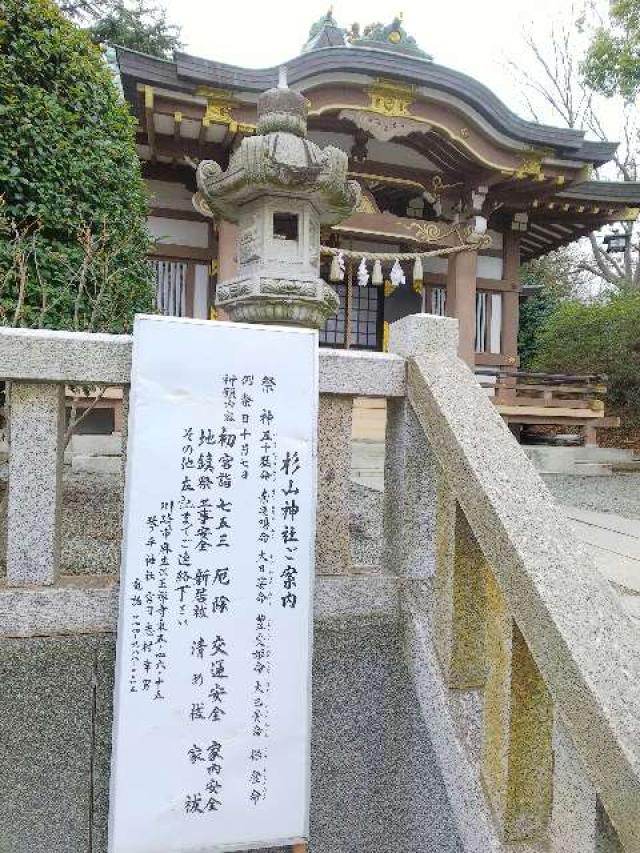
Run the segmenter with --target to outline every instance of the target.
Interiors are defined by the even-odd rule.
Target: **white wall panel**
[[[172,219],[161,217],[150,216],[148,220],[148,226],[151,233],[161,243],[177,244],[181,245],[206,248],[208,244],[208,235],[209,227],[208,223]]]
[[[201,319],[208,319],[208,291],[209,281],[208,266],[198,263],[195,268],[194,305],[194,317]]]

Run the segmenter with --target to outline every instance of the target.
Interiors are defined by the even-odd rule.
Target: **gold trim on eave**
[[[195,91],[196,96],[207,98],[207,107],[202,120],[211,123],[225,124],[226,126],[237,125],[235,120],[231,114],[231,110],[238,105],[238,102],[231,92],[225,90],[215,89],[207,87],[200,87]]]
[[[408,118],[418,123],[427,125],[427,130],[434,128],[443,132],[451,141],[461,144],[480,164],[497,171],[504,176],[514,176],[520,167],[511,166],[494,162],[488,159],[481,154],[470,144],[467,138],[441,123],[429,118],[418,116],[411,112],[394,114],[372,109],[370,105],[364,106],[359,103],[344,103],[329,103],[309,111],[309,117],[316,117],[328,112],[338,112],[342,110],[349,110],[374,113],[388,118],[399,117]],[[417,100],[414,96],[408,103],[412,103]]]
[[[370,100],[368,110],[389,117],[414,117],[408,107],[415,101],[415,87],[408,84],[400,84],[390,81],[379,79],[366,90]]]

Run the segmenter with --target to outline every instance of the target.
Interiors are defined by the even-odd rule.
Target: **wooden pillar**
[[[218,227],[218,259],[219,263],[218,282],[221,283],[235,277],[237,274],[238,265],[237,260],[237,234],[238,230],[237,226],[233,223],[225,221],[220,221]]]
[[[190,262],[187,266],[185,285],[185,291],[184,306],[185,312],[184,316],[190,318],[194,318],[195,292],[195,265]]]
[[[449,256],[447,280],[447,315],[458,319],[459,325],[459,344],[458,353],[472,368],[475,362],[476,287],[477,267],[477,252],[472,250]]]
[[[518,366],[519,295],[520,291],[519,279],[520,257],[520,234],[509,231],[503,235],[503,280],[510,285],[510,289],[503,292],[502,333],[502,353],[507,356],[509,365]]]

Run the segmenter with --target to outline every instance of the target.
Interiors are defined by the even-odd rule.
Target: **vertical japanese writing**
[[[287,665],[278,631],[284,619],[291,625],[298,606],[300,559],[299,519],[305,515],[305,445],[290,433],[287,386],[279,375],[267,371],[251,372],[219,372],[210,382],[215,405],[206,410],[188,409],[166,448],[168,488],[149,501],[150,510],[144,515],[144,554],[129,584],[129,690],[144,702],[169,704],[181,738],[181,813],[191,822],[221,812],[244,791],[246,807],[259,816],[281,783],[276,773],[279,745],[278,684]],[[286,636],[294,636],[294,629],[286,627]]]
[[[145,520],[146,535],[144,565],[133,580],[130,601],[133,613],[132,620],[130,654],[131,661],[129,685],[130,692],[150,693],[155,701],[164,699],[163,686],[165,682],[164,675],[167,665],[167,630],[168,594],[167,579],[169,570],[174,517],[174,501],[161,501],[159,513],[150,515]]]
[[[280,574],[281,583],[280,598],[282,607],[294,609],[297,603],[297,560],[299,541],[296,530],[297,516],[301,510],[298,501],[300,490],[297,484],[301,468],[299,454],[295,452],[286,452],[281,462],[280,470],[284,475],[286,486],[280,489],[281,497],[280,502],[281,524],[282,522],[281,535],[284,548],[284,554]]]
[[[114,850],[135,849],[229,849],[304,837],[307,827],[311,588],[313,551],[314,449],[317,403],[317,343],[312,333],[163,318],[138,318],[134,337],[124,552],[115,713],[111,836]]]
[[[276,394],[277,382],[273,376],[263,376],[259,384],[261,400],[258,429],[259,437],[260,470],[258,504],[257,556],[255,588],[257,609],[254,628],[253,665],[255,676],[250,722],[251,742],[249,761],[249,798],[254,806],[267,799],[268,790],[269,739],[270,735],[272,654],[272,620],[273,586],[276,538],[276,490],[278,459],[278,425],[272,401]]]

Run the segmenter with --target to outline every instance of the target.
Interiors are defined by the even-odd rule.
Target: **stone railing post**
[[[486,562],[475,537],[458,503],[448,487],[440,496],[441,522],[439,527],[435,585],[434,618],[434,640],[446,682],[450,688],[465,690],[484,687],[487,673],[486,642]],[[455,507],[442,505],[444,501],[453,502]]]
[[[585,853],[594,853],[598,849],[606,850],[607,847],[597,848],[597,816],[598,808],[596,791],[577,752],[564,723],[557,713],[554,728],[554,747],[553,804],[550,831],[551,850],[578,850]]]
[[[551,819],[553,787],[553,702],[522,634],[515,623],[493,574],[487,570],[487,641],[488,675],[484,693],[484,709],[482,755],[482,767],[486,788],[504,840],[510,843],[547,838]]]
[[[64,384],[56,384],[12,382],[10,388],[10,438],[7,547],[7,580],[9,585],[50,585],[55,583],[58,570],[61,510],[61,487],[64,422]]]
[[[396,574],[407,577],[425,577],[434,575],[436,560],[436,524],[446,524],[444,518],[436,522],[441,484],[442,472],[423,430],[407,398],[388,399],[385,463],[384,518],[384,543],[383,564]],[[456,358],[457,348],[457,324],[455,320],[427,315],[412,315],[393,323],[390,328],[389,351],[405,358],[437,352]]]
[[[331,395],[321,394],[319,408],[318,449],[318,496],[316,538],[316,571],[320,574],[339,574],[348,573],[350,568],[349,497],[352,449],[352,425],[353,397],[339,394]]]

